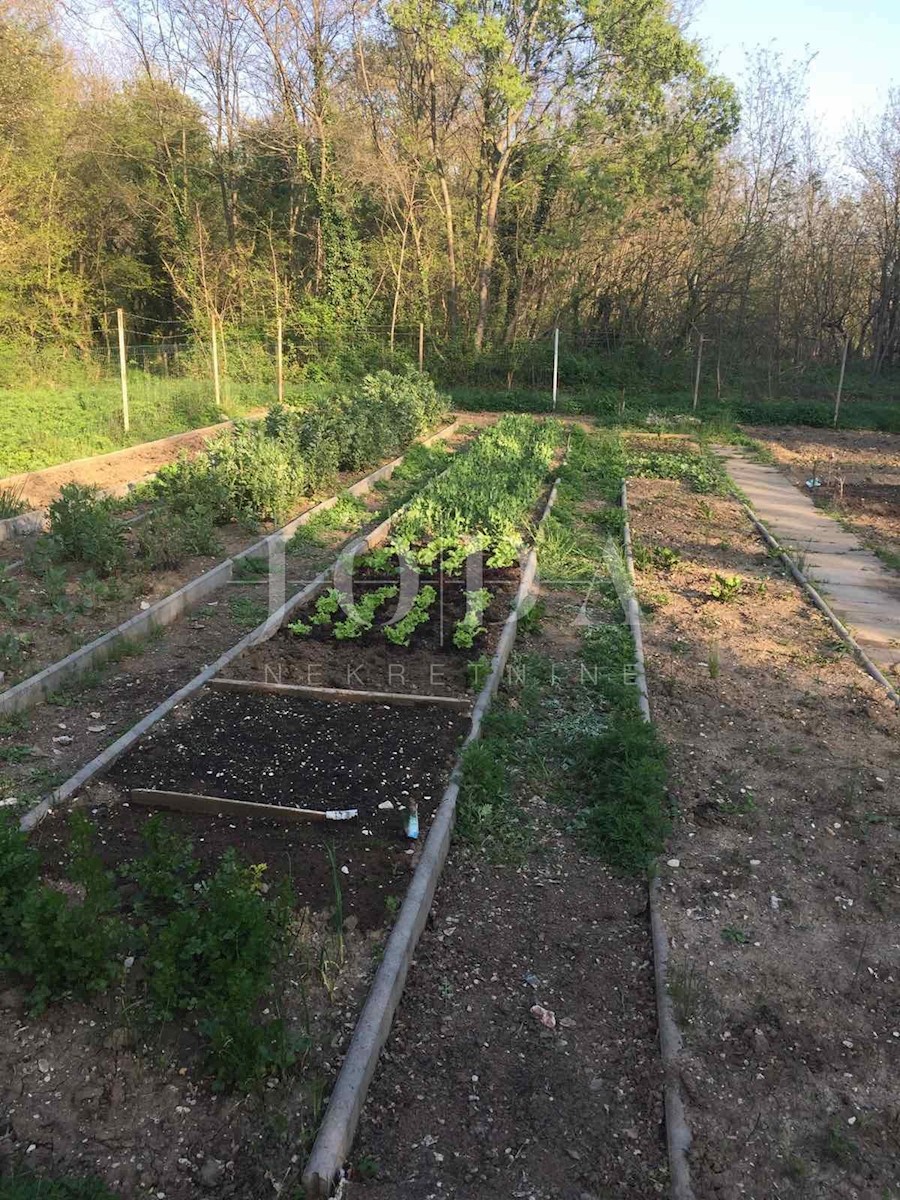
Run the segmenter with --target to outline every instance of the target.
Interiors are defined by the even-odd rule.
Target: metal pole
[[[117,312],[120,370],[123,422],[124,431],[128,434],[130,427],[130,422],[128,392],[126,355],[125,342],[124,313],[122,308],[118,308]]]
[[[552,396],[552,407],[555,412],[557,406],[558,384],[558,369],[559,347],[559,329],[557,326],[554,331],[554,348],[553,371]]]
[[[693,398],[693,410],[697,409],[698,403],[699,389],[702,359],[702,355],[704,339],[704,335],[701,333],[699,341],[697,363],[694,385]]]
[[[419,368],[420,372],[424,372],[424,349],[425,343],[424,326],[424,322],[419,322],[419,348],[418,352],[419,362]]]
[[[284,395],[283,358],[283,324],[280,314],[277,318],[277,335],[276,358],[277,382],[277,394],[279,403],[283,403]]]

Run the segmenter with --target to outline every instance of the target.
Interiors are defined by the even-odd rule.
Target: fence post
[[[420,372],[424,372],[424,322],[419,321],[419,344],[418,348],[419,368]]]
[[[841,366],[838,387],[836,395],[833,422],[833,427],[837,427],[839,415],[842,393],[849,346],[849,335],[846,335],[844,343]]]
[[[280,313],[277,318],[277,335],[276,358],[277,384],[277,395],[279,403],[283,403],[284,395],[283,362],[283,325]]]
[[[221,399],[219,367],[215,312],[212,312],[210,317],[211,335],[212,366],[213,372],[215,402],[217,407],[221,407]]]
[[[117,313],[119,354],[122,401],[123,425],[125,434],[129,432],[130,426],[127,373],[124,320],[124,313],[122,308],[118,308]]]
[[[559,334],[559,327],[555,327],[554,332],[553,382],[552,383],[552,407],[555,412],[557,405],[558,383]]]
[[[699,340],[697,362],[694,385],[693,396],[693,411],[697,409],[698,403],[699,389],[704,339],[704,335],[701,334]]]

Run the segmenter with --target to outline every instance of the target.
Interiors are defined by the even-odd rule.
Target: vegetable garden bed
[[[21,886],[0,895],[0,908],[15,933],[8,964],[21,981],[0,999],[28,1034],[18,1047],[6,1031],[0,1035],[0,1056],[17,1065],[2,1098],[12,1112],[13,1137],[0,1149],[33,1162],[95,1172],[128,1195],[151,1191],[186,1199],[211,1179],[221,1195],[252,1196],[296,1175],[361,993],[417,856],[403,831],[404,794],[419,795],[418,810],[424,822],[445,785],[450,759],[468,718],[442,705],[359,706],[212,693],[181,709],[83,792],[71,829],[63,812],[50,813],[27,842],[6,830],[0,863],[21,871]],[[128,803],[123,789],[147,784],[260,797],[272,803],[357,807],[356,822],[283,826],[266,820],[168,815],[160,822]],[[554,455],[558,430],[513,422],[489,433],[485,452],[520,463],[520,529],[531,512]],[[493,498],[481,493],[486,553],[518,554],[509,517],[497,522]],[[443,505],[446,485],[437,479],[420,494]],[[469,454],[440,479],[465,481]],[[408,539],[402,549],[434,547],[431,534]],[[237,1104],[210,1085],[251,1091]],[[26,1013],[51,1004],[40,1028]],[[20,1078],[28,1078],[29,1100],[21,1104]],[[29,856],[36,846],[42,855],[36,868]],[[96,829],[76,822],[85,813]],[[63,941],[75,952],[59,954]]]

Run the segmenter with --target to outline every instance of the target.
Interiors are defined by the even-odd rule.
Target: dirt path
[[[183,452],[195,453],[202,449],[209,437],[233,424],[229,421],[112,452],[77,460],[36,471],[23,473],[0,479],[0,488],[22,489],[23,499],[34,508],[45,507],[54,499],[63,485],[73,481],[96,486],[113,495],[125,494],[129,483],[137,482],[153,474],[162,466],[175,460]],[[247,419],[260,418],[266,410],[258,409],[246,414]]]
[[[742,490],[762,521],[785,546],[801,553],[803,569],[828,597],[838,615],[850,625],[860,643],[883,670],[896,672],[900,666],[900,580],[863,546],[857,537],[817,509],[812,502],[775,468],[748,460],[743,453],[731,447],[717,447],[716,451],[723,457],[730,475]]]
[[[670,749],[669,789],[680,819],[660,868],[665,921],[670,940],[670,987],[685,1040],[681,1072],[693,1135],[692,1172],[697,1200],[880,1200],[898,1196],[898,1060],[900,1037],[898,917],[900,913],[900,745],[896,710],[766,550],[734,499],[696,496],[672,481],[633,480],[628,488],[632,527],[638,544],[669,549],[668,566],[657,568],[645,553],[638,580],[640,594],[654,602],[643,628],[653,718]],[[717,577],[741,580],[729,599],[716,598]]]

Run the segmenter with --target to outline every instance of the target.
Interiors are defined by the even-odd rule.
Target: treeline
[[[701,333],[720,359],[752,362],[777,380],[848,354],[876,371],[900,361],[900,101],[894,94],[882,122],[853,139],[853,185],[833,173],[802,126],[802,77],[765,55],[754,61],[741,103],[732,84],[710,72],[665,0],[465,0],[453,5],[427,0],[116,0],[116,71],[67,37],[63,14],[36,0],[11,0],[0,17],[0,378],[8,383],[22,357],[78,356],[114,342],[117,307],[148,342],[206,333],[214,321],[252,364],[255,344],[270,373],[272,329],[280,316],[291,362],[327,345],[359,348],[366,330],[425,324],[430,342],[461,361],[528,342],[559,323],[572,347],[646,347],[668,359],[693,354]]]

